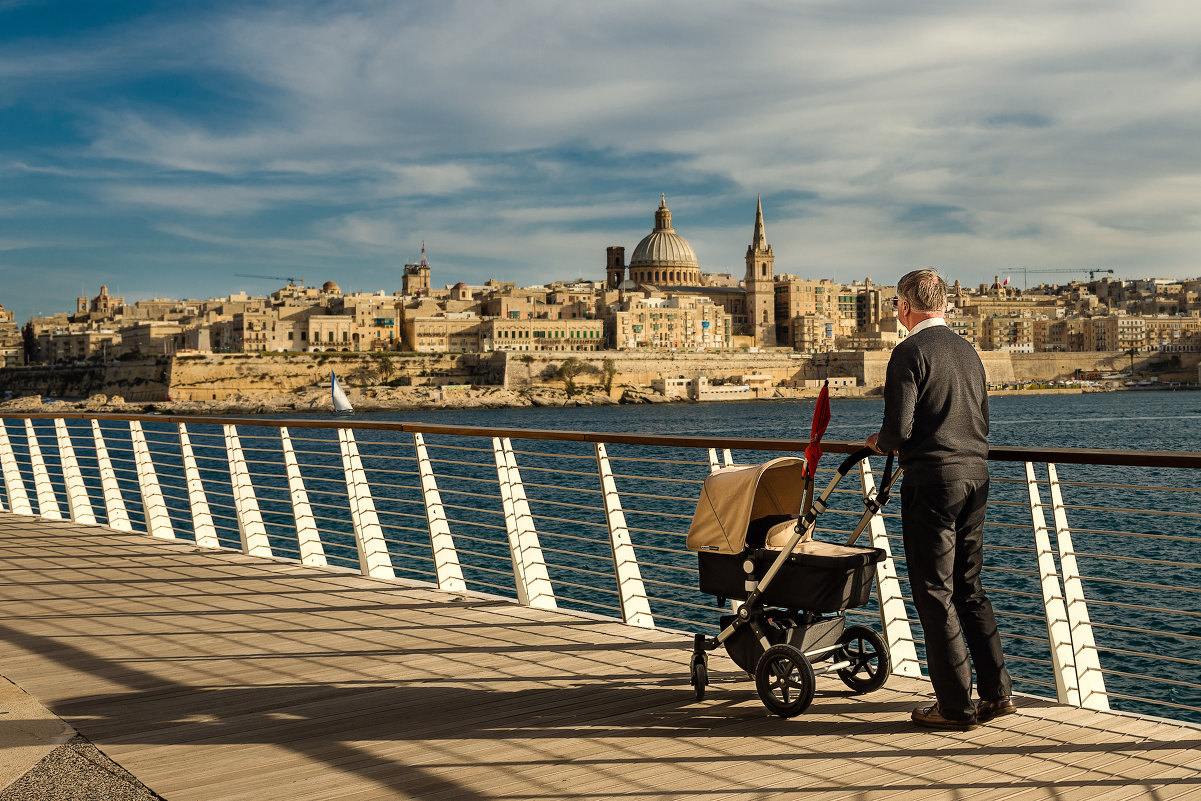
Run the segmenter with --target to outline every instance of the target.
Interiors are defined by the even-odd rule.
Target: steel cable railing
[[[8,414],[0,430],[0,500],[8,511],[76,519],[312,564],[349,566],[380,578],[400,578],[624,619],[633,624],[712,632],[722,610],[697,589],[696,557],[683,543],[702,483],[722,449],[735,448],[738,462],[752,463],[803,450],[806,442],[469,428],[416,424],[73,414]],[[1196,501],[1201,454],[995,448],[986,547],[985,577],[1018,688],[1091,708],[1121,708],[1201,720],[1201,685],[1196,681],[1201,624]],[[879,619],[910,676],[921,669],[923,644],[911,603],[887,604],[881,599],[848,614]],[[881,514],[864,535],[892,554],[880,579],[907,599],[907,577],[897,513]],[[818,522],[819,539],[844,539],[862,514],[864,491],[847,478]],[[826,443],[826,451],[850,452],[853,443]],[[1112,466],[1122,466],[1125,483],[1113,479]],[[819,484],[833,473],[823,467]]]

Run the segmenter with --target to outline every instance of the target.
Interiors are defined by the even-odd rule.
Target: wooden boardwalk
[[[1093,713],[1025,699],[1020,713],[967,733],[927,732],[908,724],[908,710],[925,700],[925,683],[894,678],[885,689],[864,697],[851,697],[837,679],[818,679],[818,694],[808,713],[787,722],[767,715],[749,683],[723,655],[712,658],[715,684],[705,702],[697,704],[687,683],[687,638],[488,600],[196,548],[183,543],[4,514],[0,516],[0,671],[169,801],[411,799],[683,799],[745,801],[756,799],[1201,799],[1201,729],[1133,717]]]

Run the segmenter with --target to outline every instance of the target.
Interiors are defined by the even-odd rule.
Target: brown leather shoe
[[[977,705],[977,718],[979,722],[984,723],[998,717],[1014,713],[1016,712],[1016,706],[1011,696],[1007,696],[996,700],[981,700]]]
[[[946,718],[941,714],[938,704],[926,708],[920,708],[913,710],[911,717],[913,722],[922,727],[945,730],[970,730],[978,727],[978,720],[976,716],[965,719],[952,719]]]

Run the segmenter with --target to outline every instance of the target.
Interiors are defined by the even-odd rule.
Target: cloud
[[[715,269],[737,268],[748,236],[747,206],[761,193],[779,262],[850,278],[940,260],[988,280],[999,265],[1125,259],[1132,271],[1196,271],[1197,115],[1201,75],[1194,34],[1201,25],[1201,5],[1171,0],[1150,5],[1124,0],[1048,4],[1022,0],[1000,7],[944,1],[904,5],[876,0],[753,3],[692,2],[573,4],[528,0],[496,6],[465,2],[315,2],[162,6],[137,17],[114,10],[107,23],[15,37],[0,50],[0,170],[7,183],[0,238],[27,239],[6,221],[89,217],[151,250],[165,233],[222,257],[278,246],[262,258],[333,259],[369,274],[414,257],[422,238],[438,239],[445,268],[523,282],[602,269],[607,244],[634,245],[647,231],[660,191],[680,210],[676,226]]]
[[[176,184],[172,185],[118,185],[105,188],[108,203],[165,211],[212,216],[245,215],[286,204],[307,203],[320,195],[323,190],[312,186],[265,186]]]

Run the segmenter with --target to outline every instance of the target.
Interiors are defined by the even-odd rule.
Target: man
[[[989,421],[985,371],[975,348],[945,325],[947,285],[933,269],[912,271],[899,280],[895,302],[898,320],[910,333],[893,351],[887,369],[882,430],[869,436],[864,444],[881,453],[896,451],[904,471],[901,490],[903,539],[912,595],[925,635],[927,666],[937,703],[913,711],[912,720],[920,726],[942,729],[972,729],[979,723],[1016,711],[992,607],[981,584],[983,527],[989,486],[987,462]],[[980,704],[971,702],[971,666],[975,666]]]

